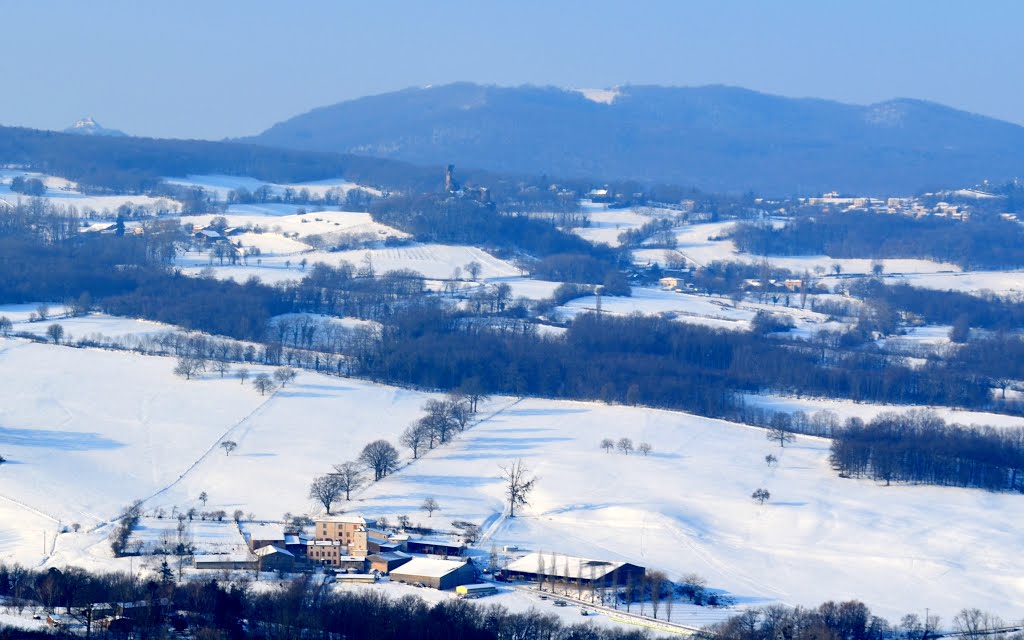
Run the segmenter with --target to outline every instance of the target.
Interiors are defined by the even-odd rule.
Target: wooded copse
[[[857,419],[850,420],[833,435],[830,460],[834,468],[842,475],[857,478],[869,478],[887,483],[900,482],[979,488],[996,491],[1024,491],[1024,429],[968,426],[948,424],[934,413],[916,410],[905,413],[885,412],[866,423]]]

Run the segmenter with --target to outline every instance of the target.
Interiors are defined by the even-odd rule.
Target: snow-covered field
[[[225,201],[230,191],[241,189],[245,189],[252,192],[265,185],[270,187],[274,197],[282,195],[285,190],[289,188],[297,192],[305,188],[311,195],[321,197],[329,190],[335,189],[345,193],[354,188],[364,189],[376,195],[381,195],[378,190],[366,187],[340,179],[330,179],[311,182],[282,184],[266,182],[250,177],[219,175],[193,175],[183,178],[164,178],[167,183],[185,186],[196,186],[215,194],[218,200]]]
[[[621,245],[618,236],[623,232],[640,227],[655,218],[637,212],[632,209],[608,209],[606,205],[584,205],[584,209],[589,217],[589,226],[572,229],[574,233],[593,243],[605,243],[614,247]]]
[[[105,529],[89,533],[135,499],[152,496],[146,508],[201,507],[197,497],[205,490],[211,498],[205,509],[244,510],[263,518],[278,518],[286,511],[300,512],[314,508],[307,495],[311,474],[329,471],[332,464],[354,458],[365,442],[381,437],[392,439],[419,414],[426,395],[361,382],[303,373],[294,383],[266,398],[231,376],[222,380],[213,372],[188,382],[173,375],[175,360],[99,350],[76,349],[0,339],[0,380],[9,400],[0,406],[0,451],[10,461],[0,467],[0,559],[18,558],[29,564],[41,560],[43,531],[52,539],[57,528],[79,522],[83,531],[60,536],[53,563],[76,562],[98,567],[120,566],[109,555]],[[238,442],[238,449],[228,457],[216,444],[226,437]]]
[[[1024,271],[977,271],[961,272],[957,269],[953,272],[946,272],[930,274],[892,275],[886,278],[889,282],[902,281],[914,286],[933,289],[961,291],[969,293],[988,292],[1002,295],[1013,294],[1019,296],[1024,294]]]
[[[232,241],[242,240],[244,246],[259,246],[263,250],[279,253],[293,253],[312,248],[302,240],[317,234],[328,243],[342,235],[369,235],[378,240],[382,241],[390,237],[407,239],[407,234],[391,227],[374,222],[370,214],[362,212],[316,211],[299,214],[293,212],[274,214],[230,210],[223,216],[230,227],[248,227],[261,229],[259,233],[247,233],[240,237],[232,237]],[[182,217],[182,222],[206,227],[218,214],[208,214]],[[283,241],[287,242],[284,248],[258,244]]]
[[[421,522],[466,518],[485,523],[486,545],[514,544],[524,548],[630,561],[666,570],[672,578],[693,571],[745,601],[812,605],[827,599],[859,598],[890,619],[926,607],[948,618],[961,608],[975,605],[1013,619],[1024,590],[1024,562],[1016,551],[1024,540],[1017,523],[1021,496],[980,491],[910,486],[885,487],[873,482],[837,478],[828,465],[828,441],[805,437],[783,450],[768,442],[762,430],[676,413],[583,403],[524,400],[477,427],[450,446],[436,451],[364,492],[363,512],[393,517],[404,513]],[[519,457],[539,477],[530,505],[513,519],[503,518],[503,489],[499,467]],[[650,442],[655,452],[649,456],[604,453],[597,445],[603,436]],[[436,498],[443,510],[431,519],[416,509],[427,496]],[[762,507],[750,499],[751,491],[767,487],[773,498]],[[763,458],[770,452],[780,459],[778,467],[767,467]]]
[[[151,336],[181,330],[177,327],[157,322],[111,316],[96,313],[87,316],[65,318],[59,317],[37,322],[22,321],[13,324],[13,331],[41,336],[46,336],[50,325],[57,324],[63,328],[64,332],[61,342],[75,342],[83,340],[97,341],[101,338],[119,340],[129,336]],[[0,307],[0,316],[5,315],[4,307]]]
[[[731,221],[690,225],[679,227],[676,234],[677,246],[673,251],[699,266],[704,266],[714,261],[728,261],[761,262],[764,257],[738,251],[731,239],[721,239],[735,223]],[[818,270],[831,275],[834,264],[840,265],[842,274],[871,275],[874,261],[868,258],[834,258],[824,255],[807,256],[767,256],[771,265],[799,273],[806,270],[814,274]],[[962,271],[958,265],[917,259],[887,259],[882,261],[885,273],[917,274],[921,277],[927,277],[944,272],[957,272]],[[665,249],[641,249],[633,252],[635,261],[642,264],[649,262],[665,263]]]
[[[601,303],[603,312],[615,315],[628,315],[634,313],[649,315],[662,315],[683,322],[733,330],[749,330],[754,317],[759,310],[788,315],[794,319],[797,332],[803,336],[824,328],[830,328],[825,315],[806,310],[780,305],[761,304],[745,301],[736,305],[725,297],[683,293],[653,288],[634,287],[630,297],[603,296]],[[560,318],[569,319],[582,312],[596,309],[596,298],[592,295],[570,301],[557,309],[556,313]]]
[[[858,417],[868,422],[880,413],[889,411],[902,412],[907,410],[906,406],[863,403],[842,399],[815,398],[748,394],[744,397],[747,404],[775,411],[793,412],[802,411],[809,414],[824,410],[834,412],[841,422],[850,417]],[[920,407],[932,411],[948,422],[966,425],[985,425],[999,427],[1024,427],[1024,418],[1002,414],[972,411],[943,407]]]
[[[480,279],[517,277],[522,273],[518,268],[477,248],[458,245],[416,244],[400,247],[373,249],[360,249],[340,252],[310,251],[300,255],[276,255],[260,256],[258,266],[252,257],[247,265],[219,266],[219,261],[211,267],[218,278],[232,278],[240,282],[254,275],[267,282],[302,278],[304,274],[298,261],[305,257],[309,264],[322,263],[335,266],[345,261],[359,267],[365,265],[367,258],[377,274],[399,269],[411,269],[430,279],[447,279],[452,277],[456,268],[460,269],[463,277],[469,277],[465,266],[473,261],[481,265]],[[196,274],[211,264],[207,254],[189,253],[179,258],[178,263],[184,266],[183,272]]]
[[[459,517],[484,524],[484,549],[492,544],[629,561],[666,570],[672,578],[696,572],[745,603],[781,602],[812,605],[826,599],[859,598],[890,619],[926,607],[947,617],[965,606],[978,606],[1012,619],[1024,594],[1024,562],[1019,553],[1024,536],[1017,524],[1021,496],[951,488],[882,485],[836,477],[828,465],[828,441],[804,437],[782,450],[766,440],[763,430],[672,412],[588,403],[494,398],[482,412],[483,422],[456,440],[359,493],[344,508],[374,516],[408,514],[414,521],[442,526]],[[71,562],[94,568],[119,567],[124,561],[110,558],[103,524],[134,499],[147,497],[146,509],[240,510],[270,519],[317,508],[306,495],[311,477],[355,456],[364,443],[377,438],[393,440],[415,418],[428,395],[352,380],[302,373],[294,383],[266,398],[231,377],[186,381],[172,375],[173,359],[43,345],[11,339],[0,341],[0,386],[9,400],[0,405],[0,449],[11,462],[0,467],[0,558],[55,565]],[[540,479],[528,505],[513,519],[505,517],[500,467],[519,457]],[[604,453],[597,445],[604,438],[628,437],[654,446],[651,456]],[[418,507],[428,495],[437,499],[442,509],[431,518]],[[748,497],[759,486],[770,490],[773,498],[762,507]],[[81,523],[83,531],[52,538],[59,524]],[[239,443],[229,457],[216,444],[226,437]],[[767,452],[780,458],[777,468],[764,465]],[[990,421],[984,416],[956,416],[960,422]],[[43,535],[55,551],[47,560],[43,554]],[[779,399],[783,402],[811,408],[806,400]],[[208,506],[197,501],[204,490],[209,496]]]
[[[0,199],[12,205],[17,203],[19,199],[23,201],[30,200],[28,196],[10,191],[11,179],[19,176],[43,180],[46,191],[41,197],[56,206],[64,208],[75,206],[80,214],[90,210],[99,213],[115,214],[117,209],[124,204],[135,206],[144,206],[155,211],[170,213],[180,211],[180,202],[165,198],[158,198],[142,195],[111,195],[103,196],[83,194],[79,191],[76,183],[60,178],[37,173],[6,169],[0,171]]]

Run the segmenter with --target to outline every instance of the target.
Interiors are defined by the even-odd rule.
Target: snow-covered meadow
[[[40,197],[55,206],[62,208],[75,207],[81,215],[90,211],[100,214],[114,216],[119,207],[126,204],[137,207],[142,205],[154,212],[173,213],[180,211],[180,202],[166,198],[157,198],[145,195],[94,195],[82,193],[76,183],[65,179],[38,173],[7,169],[2,169],[0,173],[0,201],[13,205],[20,201],[27,202],[31,197],[11,191],[11,180],[16,177],[32,178],[41,180],[46,190]]]
[[[400,471],[358,493],[343,509],[396,519],[399,514],[443,529],[457,517],[484,525],[484,550],[493,545],[629,561],[664,570],[674,579],[693,572],[736,597],[740,604],[775,602],[812,605],[827,599],[859,598],[890,619],[926,607],[948,618],[964,606],[977,606],[1013,620],[1024,593],[1020,496],[954,488],[895,486],[838,478],[828,465],[828,441],[804,436],[783,449],[766,440],[764,430],[673,412],[591,403],[497,397],[482,407],[479,425],[414,462],[406,449]],[[432,395],[302,371],[294,382],[265,398],[233,377],[209,373],[189,382],[173,375],[174,359],[49,345],[0,339],[0,385],[7,399],[0,407],[0,452],[11,461],[0,467],[0,558],[49,567],[72,563],[98,569],[120,567],[127,560],[110,558],[106,523],[134,499],[143,499],[148,515],[159,509],[241,510],[265,520],[318,509],[308,496],[310,478],[356,456],[364,444],[379,437],[393,441]],[[529,504],[513,519],[506,516],[500,467],[520,458],[539,479]],[[651,443],[651,455],[606,453],[598,445],[603,437]],[[435,497],[442,509],[431,517],[418,509],[425,497]],[[749,497],[754,488],[767,488],[773,496],[763,507]],[[217,444],[227,438],[239,446],[228,456]],[[53,538],[55,531],[74,522],[82,529]],[[764,464],[768,452],[779,458],[777,467]]]
[[[329,179],[317,181],[296,183],[275,183],[262,181],[253,177],[222,175],[192,175],[185,177],[169,177],[163,179],[168,183],[184,186],[199,187],[214,194],[219,201],[226,201],[230,192],[242,189],[252,192],[264,186],[270,187],[272,195],[277,197],[282,195],[287,188],[297,192],[305,189],[311,196],[322,197],[330,190],[337,190],[344,194],[355,188],[363,189],[377,196],[382,195],[379,190],[364,186],[342,179]]]

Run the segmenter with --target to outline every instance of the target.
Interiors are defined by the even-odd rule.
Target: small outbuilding
[[[193,565],[196,569],[215,570],[253,570],[257,568],[257,563],[255,557],[250,555],[236,553],[234,554],[214,554],[198,555],[194,556]]]
[[[405,543],[406,551],[412,553],[447,557],[452,556],[462,556],[465,550],[465,544],[462,542],[455,542],[448,540],[436,538],[422,537],[418,538],[409,538]]]
[[[374,554],[368,557],[369,567],[371,571],[376,571],[383,574],[387,574],[412,560],[412,556],[400,551],[394,551]]]
[[[260,548],[273,545],[282,548],[286,546],[286,537],[283,526],[279,524],[261,524],[253,523],[245,526],[243,534],[250,548],[254,551]]]
[[[456,560],[447,560],[428,558],[414,558],[402,566],[391,571],[390,575],[391,581],[409,584],[417,584],[441,590],[453,589],[459,586],[475,582],[477,573],[475,566],[471,561]]]

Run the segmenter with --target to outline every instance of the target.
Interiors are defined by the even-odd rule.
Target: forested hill
[[[784,98],[731,87],[671,88],[633,85],[600,96],[604,101],[593,100],[576,91],[528,86],[509,88],[459,83],[436,87],[408,89],[319,108],[276,125],[247,141],[298,149],[356,153],[435,165],[449,163],[504,172],[659,181],[717,191],[754,191],[771,195],[806,194],[832,190],[889,195],[1017,177],[1024,172],[1024,127],[922,101],[900,99],[863,107],[822,100]]]
[[[364,184],[394,189],[424,190],[441,184],[444,169],[417,167],[403,162],[345,154],[269,148],[258,145],[194,140],[179,140],[130,137],[88,136],[12,127],[0,127],[0,165],[23,167],[80,182],[86,189],[140,192],[150,189],[164,176],[183,176],[191,174],[221,174],[249,176],[272,182],[297,182],[342,177]]]

